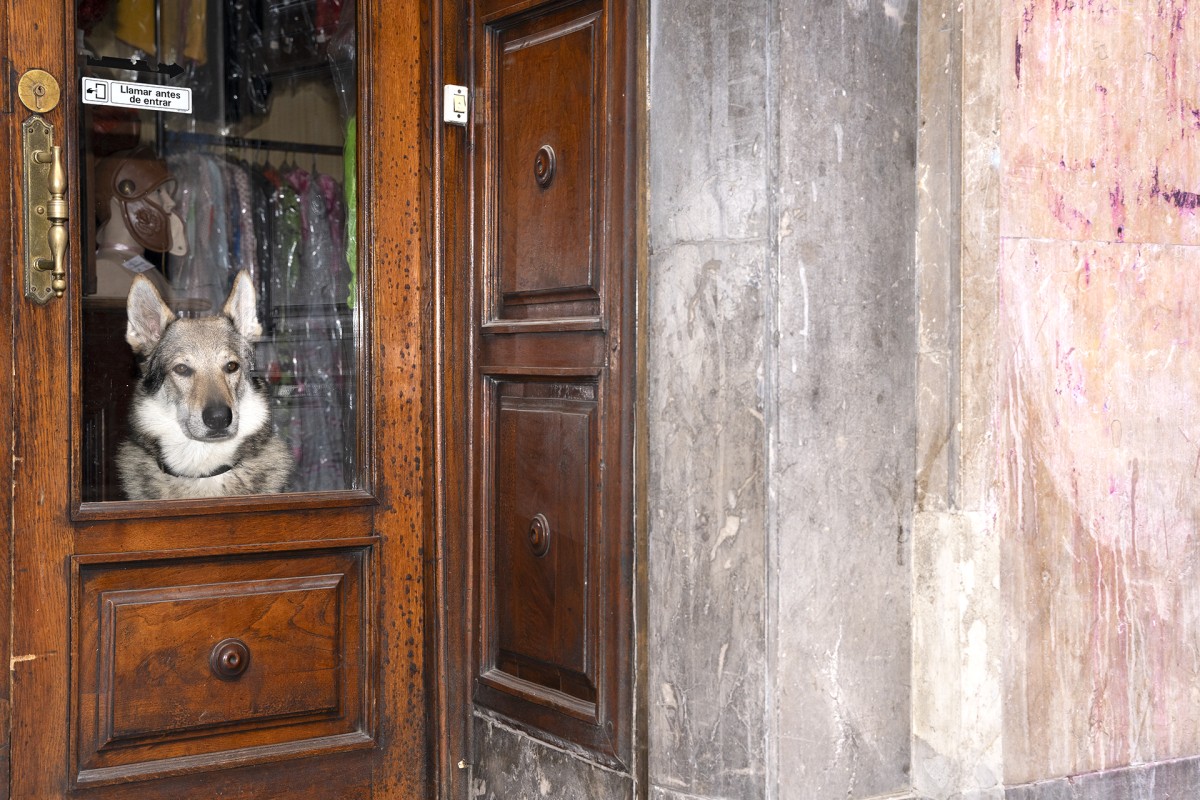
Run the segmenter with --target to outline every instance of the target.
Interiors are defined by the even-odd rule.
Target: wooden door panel
[[[509,335],[484,336],[477,345],[478,357],[484,371],[490,374],[577,374],[596,374],[605,362],[609,338],[601,331],[575,330],[569,321],[545,321],[536,336],[532,331],[523,336]],[[502,332],[486,326],[487,333]],[[573,330],[575,335],[567,336],[561,335]],[[514,332],[504,328],[504,332]]]
[[[76,659],[78,664],[75,738],[78,743],[76,785],[85,786],[157,777],[235,762],[250,763],[287,753],[291,756],[372,744],[366,700],[371,693],[366,587],[367,549],[239,559],[111,564],[82,563],[78,567]]]
[[[485,652],[493,654],[495,669],[529,685],[524,690],[532,695],[548,689],[595,703],[595,628],[590,619],[596,612],[595,585],[589,585],[589,543],[594,540],[595,502],[598,497],[598,409],[596,384],[531,381],[490,383],[494,424],[488,458],[496,464],[486,507],[495,509],[495,561],[492,610],[494,618],[484,620],[484,631],[495,635],[485,643]],[[484,678],[500,678],[489,673]]]
[[[432,106],[427,96],[429,32],[420,4],[366,0],[342,5],[357,14],[357,65],[341,64],[345,106],[355,115],[358,253],[352,325],[359,363],[352,489],[197,501],[92,502],[80,488],[85,427],[82,373],[98,364],[81,353],[86,273],[97,225],[85,196],[91,166],[78,70],[86,58],[74,17],[79,4],[12,0],[0,17],[0,36],[12,80],[0,106],[14,195],[0,203],[10,219],[20,221],[22,205],[20,126],[33,113],[15,103],[15,78],[33,67],[49,71],[62,87],[62,102],[41,117],[53,127],[68,169],[69,234],[66,296],[37,306],[22,297],[26,243],[16,222],[7,241],[10,276],[0,297],[0,314],[17,334],[1,358],[7,380],[0,431],[13,453],[0,468],[13,487],[0,501],[0,548],[12,582],[0,601],[9,625],[0,647],[11,673],[0,694],[0,797],[199,800],[205,798],[387,800],[429,796],[425,696],[425,572],[428,562],[426,328],[426,168]],[[213,672],[212,655],[229,670],[244,662],[227,640],[239,640],[250,655],[246,672],[224,679]],[[151,139],[162,123],[148,115],[141,132]],[[290,76],[275,76],[285,92]]]
[[[181,501],[167,505],[159,504],[119,504],[127,507],[119,512],[109,507],[116,504],[94,505],[80,516],[87,515],[88,523],[81,527],[75,555],[109,555],[122,558],[135,553],[137,558],[152,557],[153,553],[213,551],[223,548],[276,548],[301,542],[342,542],[371,535],[374,515],[373,503],[364,503],[360,493],[347,493],[335,499],[309,496],[263,496],[219,504],[212,500]],[[235,510],[259,512],[250,516],[228,513]],[[192,514],[181,515],[185,508]]]
[[[260,728],[284,718],[326,714],[337,710],[338,654],[336,646],[341,621],[335,614],[341,575],[320,575],[294,579],[260,578],[242,582],[99,591],[97,599],[102,620],[97,641],[100,654],[100,750],[147,737],[184,738],[198,731],[246,723]]]
[[[509,27],[492,26],[488,44],[495,62],[491,87],[497,111],[493,129],[498,192],[494,208],[497,249],[495,296],[488,299],[496,320],[598,315],[600,287],[596,248],[598,222],[596,155],[600,142],[602,98],[595,83],[603,72],[596,67],[601,41],[599,2],[588,2],[524,20]]]
[[[632,539],[628,473],[632,396],[627,379],[633,351],[625,346],[631,325],[632,231],[622,226],[632,203],[626,192],[626,118],[625,7],[615,0],[510,3],[474,0],[476,93],[474,222],[477,232],[472,271],[478,315],[465,302],[452,308],[473,326],[466,362],[475,366],[470,389],[471,469],[475,515],[471,522],[477,577],[471,589],[479,651],[473,661],[473,701],[533,734],[589,749],[601,762],[628,764],[630,558]]]

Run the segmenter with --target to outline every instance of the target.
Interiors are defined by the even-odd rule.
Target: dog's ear
[[[153,283],[143,275],[137,275],[134,280],[127,300],[127,325],[126,340],[137,355],[149,352],[160,340],[168,324],[175,320],[175,315],[162,299]]]
[[[244,270],[237,274],[229,296],[224,307],[224,314],[232,320],[235,328],[240,334],[248,339],[257,338],[262,332],[262,327],[257,318],[256,293],[248,272]]]

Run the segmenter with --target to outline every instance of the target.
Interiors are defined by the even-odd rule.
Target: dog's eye
[[[235,361],[231,361],[226,364],[224,368],[225,372],[230,374],[234,373],[238,371],[240,367],[239,363]]]
[[[173,367],[173,373],[182,377],[190,377],[194,372],[194,370],[185,364],[178,364]]]

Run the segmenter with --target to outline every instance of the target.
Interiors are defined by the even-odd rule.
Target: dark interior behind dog
[[[177,318],[150,281],[138,275],[128,295],[126,339],[140,360],[140,375],[131,406],[129,438],[121,444],[117,456],[117,469],[125,494],[130,500],[194,498],[281,492],[287,488],[294,469],[294,459],[285,442],[275,433],[262,380],[253,377],[253,339],[261,334],[254,287],[248,273],[239,272],[221,314],[194,318]]]

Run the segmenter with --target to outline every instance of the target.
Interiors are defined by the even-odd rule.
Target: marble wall
[[[913,256],[916,106],[916,4],[901,0],[848,2],[656,0],[651,7],[649,422],[650,446],[649,783],[654,798],[846,798],[902,791],[909,787],[910,552],[912,528],[916,325]]]
[[[911,549],[916,421],[916,300],[914,264],[918,3],[899,1],[814,3],[792,0],[779,4],[777,78],[776,248],[771,261],[775,298],[766,400],[768,420],[774,420],[768,469],[770,577],[774,584],[771,648],[777,797],[810,799],[870,797],[909,788],[910,780]]]
[[[917,258],[919,309],[917,499],[913,547],[913,746],[913,788],[919,797],[940,800],[963,798],[998,800],[1004,796],[1003,706],[1003,660],[1007,634],[1001,588],[1001,556],[996,524],[995,398],[999,179],[1000,60],[1003,50],[997,0],[927,0],[921,3]]]
[[[1200,127],[1196,49],[1200,21],[1184,2],[1061,2],[1057,0],[935,0],[923,5],[919,257],[921,312],[919,503],[914,551],[914,786],[922,796],[1153,798],[1194,785],[1200,734],[1195,676],[1200,663],[1200,598],[1189,575],[1198,568],[1196,480],[1200,449],[1193,410],[1197,400],[1194,282],[1200,181],[1195,162]],[[962,154],[947,159],[939,144],[957,140]],[[949,107],[961,129],[942,117]]]
[[[1200,749],[1200,583],[1193,577],[1199,567],[1200,466],[1200,310],[1196,264],[1200,239],[1200,15],[1183,0],[1122,3],[1007,0],[1001,4],[1004,49],[1000,141],[1001,187],[997,306],[998,399],[994,418],[1005,607],[1011,624],[1005,663],[1005,781],[1016,783],[1195,755]]]
[[[649,499],[649,783],[654,798],[763,798],[766,784],[768,663],[766,656],[767,504],[768,414],[765,361],[773,296],[768,270],[773,212],[769,153],[772,148],[769,1],[656,0],[651,4],[648,371]]]
[[[503,720],[486,713],[477,713],[473,726],[474,750],[477,760],[472,773],[469,800],[517,800],[521,798],[547,798],[591,800],[631,800],[635,797],[634,780],[630,773],[613,769],[596,763],[582,754],[566,750],[536,739],[507,725]]]

